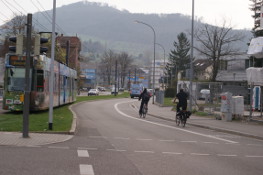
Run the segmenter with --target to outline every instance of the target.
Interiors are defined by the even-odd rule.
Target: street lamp
[[[154,49],[154,56],[153,71],[153,88],[152,86],[153,90],[153,94],[155,94],[155,45],[156,41],[155,43],[156,39],[156,36],[154,28],[150,25],[146,23],[141,21],[135,20],[136,24],[137,23],[143,24],[151,28],[153,32],[154,36],[154,43],[153,41]],[[154,104],[154,95],[151,97],[153,97],[152,104]]]
[[[154,43],[159,46],[163,49],[164,53],[164,68],[165,70],[165,49],[161,44],[157,43]],[[163,82],[164,84],[164,79]],[[164,72],[164,70],[162,71]]]
[[[190,101],[189,108],[191,112],[192,110],[192,106],[193,96],[192,89],[193,73],[193,46],[194,42],[193,38],[194,26],[194,0],[192,0],[192,19],[191,34],[191,51],[190,60],[191,58],[190,63],[190,97],[189,95],[190,99]]]

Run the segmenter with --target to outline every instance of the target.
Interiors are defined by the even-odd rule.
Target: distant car
[[[88,96],[94,95],[98,96],[96,95],[99,95],[99,91],[96,89],[90,89],[88,92]]]
[[[200,95],[199,99],[205,99],[210,97],[210,90],[208,89],[203,89],[200,91]]]
[[[100,91],[104,91],[107,90],[103,87],[98,87],[98,90]]]
[[[132,84],[130,90],[130,97],[132,98],[136,97],[139,97],[143,90],[143,86],[140,84]]]
[[[114,94],[116,93],[117,96],[118,94],[118,88],[115,89],[115,86],[112,86],[111,93],[112,94],[116,95]],[[117,92],[115,92],[115,91],[116,91]]]
[[[122,92],[124,91],[124,88],[119,88],[119,91]]]

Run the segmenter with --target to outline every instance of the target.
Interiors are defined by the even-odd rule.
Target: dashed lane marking
[[[186,143],[197,143],[197,141],[181,141],[179,142]]]
[[[139,138],[135,140],[142,141],[152,141],[152,139],[147,139]]]
[[[251,158],[263,158],[263,156],[251,155],[247,155],[244,157]]]
[[[175,140],[158,140],[161,142],[175,142]]]
[[[136,151],[136,150],[133,152],[138,153],[156,153],[153,151]]]
[[[122,137],[114,137],[114,139],[127,140],[131,139],[130,138]]]
[[[172,152],[161,152],[164,154],[177,155],[182,155],[184,153]]]
[[[117,103],[114,106],[115,110],[119,113],[125,117],[132,119],[141,121],[155,125],[168,128],[178,130],[189,133],[201,136],[206,137],[213,139],[219,140],[230,143],[239,143],[231,140],[229,140],[225,139],[210,135],[208,135],[192,131],[179,128],[163,124],[149,121],[146,120],[133,117],[124,113],[118,109],[118,105],[125,103],[130,103],[130,101],[125,102]]]
[[[48,148],[57,149],[69,149],[69,147],[64,147],[52,146],[48,146]]]
[[[107,151],[113,151],[120,152],[124,152],[128,150],[115,149],[107,149]]]
[[[77,150],[78,154],[78,157],[89,157],[89,154],[87,150]]]
[[[200,156],[210,156],[210,154],[202,153],[192,153],[189,155]]]
[[[229,154],[231,155],[223,154],[217,154],[217,156],[224,157],[236,157],[238,155],[233,155]]]
[[[79,165],[80,171],[80,175],[94,175],[94,171],[92,165],[82,164]]]
[[[78,147],[79,150],[98,150],[98,148],[94,148],[86,147]]]

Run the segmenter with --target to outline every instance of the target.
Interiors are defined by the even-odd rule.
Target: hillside
[[[156,42],[161,44],[165,47],[167,54],[173,46],[173,43],[180,32],[186,32],[190,31],[191,25],[191,17],[176,13],[174,14],[164,14],[160,15],[156,14],[138,14],[130,13],[126,10],[121,11],[105,4],[85,2],[79,2],[72,4],[63,6],[57,9],[57,23],[63,30],[65,35],[78,35],[82,41],[99,41],[105,48],[120,51],[126,51],[133,54],[137,54],[144,53],[146,51],[152,50],[153,40],[153,33],[151,29],[144,25],[135,23],[134,20],[139,20],[151,25],[154,29],[156,34]],[[46,28],[51,29],[51,23],[42,15],[38,13],[33,16],[45,26]],[[242,31],[247,34],[247,40],[240,44],[240,46],[244,51],[248,48],[246,44],[251,36],[250,31]],[[162,53],[162,49],[158,49],[155,51]],[[196,21],[195,26],[201,23],[200,21]],[[52,11],[46,11],[52,16]],[[44,30],[40,28],[39,30]]]

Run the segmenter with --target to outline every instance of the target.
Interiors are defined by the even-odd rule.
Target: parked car
[[[116,95],[119,95],[118,94],[118,88],[116,88],[115,90],[115,86],[112,86],[111,93],[112,94],[114,94],[115,96],[115,91],[116,89]]]
[[[107,90],[103,87],[98,87],[98,90],[100,91],[104,91]]]
[[[90,89],[88,92],[88,96],[94,95],[98,96],[96,95],[99,95],[99,91],[96,89]]]
[[[203,100],[210,97],[210,90],[208,89],[203,89],[200,91],[200,95],[199,99],[203,99]]]
[[[120,93],[121,92],[124,92],[124,88],[119,88]]]

